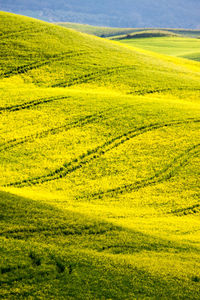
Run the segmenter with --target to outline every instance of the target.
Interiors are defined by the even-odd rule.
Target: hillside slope
[[[21,299],[28,298],[51,299],[129,299],[137,298],[198,299],[200,291],[199,192],[199,161],[200,63],[163,55],[91,36],[50,24],[11,14],[1,13],[0,68],[0,190],[0,294],[3,299]]]
[[[200,61],[200,54],[199,50],[200,42],[200,30],[168,29],[157,29],[121,28],[97,27],[89,25],[78,24],[74,23],[56,23],[59,25],[68,28],[74,29],[80,32],[91,34],[102,37],[108,38],[112,40],[116,40],[128,45],[164,54],[177,56],[193,60]]]
[[[23,76],[24,80],[41,86],[56,87],[76,86],[84,84],[106,86],[126,90],[130,93],[151,93],[157,90],[162,89],[168,90],[172,88],[177,90],[190,88],[192,79],[193,88],[199,89],[199,81],[194,72],[187,72],[188,67],[190,70],[199,72],[199,65],[190,65],[185,61],[179,61],[146,52],[141,53],[139,49],[132,50],[119,44],[113,43],[91,36],[82,34],[75,31],[64,29],[54,25],[48,25],[25,18],[1,13],[1,42],[0,77],[7,78],[17,75]]]

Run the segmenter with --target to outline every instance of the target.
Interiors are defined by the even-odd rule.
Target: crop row
[[[39,68],[57,61],[64,60],[62,59],[76,57],[84,54],[86,52],[82,51],[77,52],[73,51],[74,52],[68,51],[68,52],[55,55],[52,56],[47,59],[40,62],[33,62],[29,64],[17,67],[0,75],[1,78],[7,78],[12,76],[26,73],[31,70]]]
[[[112,227],[106,224],[101,223],[104,226],[88,225],[89,224],[84,225],[79,228],[78,229],[72,226],[70,227],[65,225],[65,226],[36,227],[30,227],[12,229],[8,230],[4,230],[0,232],[0,236],[4,236],[8,238],[12,237],[13,238],[17,238],[25,236],[31,237],[31,235],[40,233],[46,235],[44,236],[63,235],[89,235],[98,234],[96,235],[104,234],[113,230],[116,230],[117,227]]]
[[[137,90],[129,92],[129,94],[134,94],[143,96],[149,94],[168,92],[173,90],[173,91],[177,90],[178,91],[200,91],[200,89],[198,88],[181,87],[183,88],[179,87],[175,88],[177,89],[173,88],[172,90],[172,88],[168,88],[156,89],[156,88],[152,90],[153,89],[148,89],[148,88],[140,90]]]
[[[132,66],[117,66],[119,67],[114,67],[104,68],[97,71],[88,73],[83,75],[72,78],[71,77],[69,81],[62,82],[55,84],[52,85],[52,87],[69,87],[73,85],[86,83],[97,79],[98,78],[102,76],[110,75],[115,73],[116,72],[133,69],[136,67]]]
[[[101,145],[95,148],[88,151],[77,158],[68,163],[63,164],[62,167],[58,168],[46,175],[43,175],[32,178],[27,179],[20,181],[7,184],[6,186],[17,186],[21,187],[29,185],[34,185],[54,180],[65,177],[66,175],[75,171],[79,169],[108,152],[117,147],[123,144],[127,141],[135,137],[150,131],[166,127],[173,126],[195,122],[200,122],[200,120],[189,119],[184,121],[174,121],[170,123],[160,124],[159,123],[147,125],[148,126],[142,126],[138,128],[131,130],[124,134],[113,138]]]
[[[1,39],[12,37],[16,37],[24,33],[31,33],[29,34],[38,33],[42,31],[36,30],[31,27],[32,28],[27,29],[27,28],[16,31],[10,31],[6,33],[1,33],[0,36]],[[44,28],[43,31],[44,33]]]
[[[73,78],[73,77],[69,78],[69,80],[63,81],[52,85],[51,87],[69,87],[74,85],[83,84],[93,81],[97,80],[102,77],[105,76],[116,74],[130,70],[134,70],[136,66],[132,65],[130,66],[124,65],[126,66],[121,66],[111,67],[100,69],[99,70],[84,74]],[[130,91],[129,94],[144,95],[148,94],[161,93],[165,92],[172,91],[171,87],[167,87],[165,88],[157,88],[153,89],[145,88],[138,90]],[[192,89],[188,87],[176,88],[181,91],[184,90],[190,90],[195,91],[193,90],[199,91],[199,88],[192,88]]]
[[[104,112],[99,112],[95,114],[87,115],[73,122],[60,126],[52,128],[27,136],[23,137],[24,138],[14,139],[10,140],[5,143],[0,144],[0,151],[3,151],[11,149],[17,146],[25,143],[34,141],[37,138],[43,138],[49,135],[54,135],[64,131],[66,131],[76,127],[80,127],[87,124],[91,123],[99,119],[103,118],[104,121],[107,117],[104,115],[106,111],[102,111]]]
[[[57,96],[59,97],[54,97],[42,98],[35,100],[29,101],[21,104],[5,107],[0,107],[0,114],[4,112],[13,112],[21,110],[26,109],[40,105],[46,103],[52,102],[58,100],[66,99],[70,97],[64,96]]]
[[[198,144],[189,148],[181,154],[173,159],[173,161],[162,169],[162,170],[158,172],[154,175],[146,179],[129,184],[123,185],[116,188],[105,190],[107,191],[101,191],[97,193],[92,194],[91,197],[94,198],[101,198],[104,196],[115,196],[119,194],[129,193],[133,191],[136,191],[142,188],[160,183],[170,179],[170,178],[174,177],[180,168],[187,164],[190,158],[199,152],[200,144]]]
[[[200,204],[195,204],[195,205],[179,209],[173,210],[171,213],[175,214],[179,216],[187,215],[189,214],[193,214],[200,213]]]

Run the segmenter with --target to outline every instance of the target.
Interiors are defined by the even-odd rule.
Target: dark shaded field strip
[[[17,105],[6,107],[1,107],[0,110],[0,114],[4,112],[13,112],[21,110],[26,109],[40,105],[46,103],[54,101],[59,100],[70,98],[69,96],[59,96],[57,97],[53,97],[43,98],[35,100],[34,100]]]
[[[123,194],[133,192],[131,191],[136,191],[142,188],[160,183],[168,180],[175,176],[179,169],[187,164],[190,158],[198,153],[200,148],[200,143],[189,148],[181,154],[174,158],[174,160],[160,171],[153,176],[143,180],[134,182],[133,184],[122,185],[122,186],[104,191],[99,192],[91,195],[88,197],[97,198],[101,198],[104,196],[115,196],[119,194]]]
[[[131,92],[129,94],[144,95],[148,94],[161,93],[173,90],[170,88],[164,88],[166,89],[161,89],[147,90],[149,89],[145,90],[139,90]]]
[[[56,169],[48,174],[16,182],[10,183],[3,186],[17,186],[21,187],[25,186],[34,185],[54,180],[62,178],[71,173],[81,168],[85,165],[96,159],[115,148],[123,144],[127,141],[135,137],[150,131],[166,127],[198,122],[199,124],[200,120],[191,119],[183,121],[175,121],[170,123],[162,124],[151,124],[147,126],[143,126],[130,131],[124,134],[114,138],[106,142],[102,145],[88,151],[77,158],[68,163],[63,164],[60,168]]]
[[[29,265],[26,266],[23,267],[25,268],[20,268],[16,269],[18,272],[17,276],[15,275],[14,279],[11,272],[10,277],[12,278],[7,277],[6,279],[2,280],[0,280],[0,287],[1,285],[5,287],[5,285],[10,286],[11,288],[17,283],[26,280],[26,281],[34,279],[33,278],[33,272],[29,273],[30,267]],[[12,299],[27,299],[31,297],[30,292],[28,291],[20,291],[14,290],[16,291],[9,291],[9,294],[4,295],[0,298],[3,299],[7,299],[5,300]],[[46,277],[44,275],[44,271],[40,271],[35,271],[34,275],[36,278],[39,274],[40,278],[40,283],[42,278],[43,282],[44,281]],[[27,268],[27,274],[19,274],[19,271],[22,270],[26,270]],[[45,271],[45,275],[47,276],[51,273],[49,271]],[[12,298],[10,297],[12,294]],[[9,295],[9,297],[6,296]],[[39,266],[34,266],[37,267]]]
[[[102,76],[106,75],[110,75],[116,72],[117,71],[122,71],[126,70],[133,69],[136,67],[134,66],[120,66],[116,67],[112,67],[103,69],[89,73],[78,76],[74,78],[72,78],[68,81],[58,83],[51,86],[52,87],[69,87],[78,84],[86,83],[90,81],[94,80]]]
[[[0,274],[6,274],[13,271],[20,269],[25,269],[26,267],[27,266],[23,266],[17,265],[19,266],[1,267],[0,270]]]
[[[21,145],[25,143],[34,141],[37,138],[43,138],[49,135],[54,135],[64,131],[66,131],[76,127],[80,127],[87,124],[94,122],[99,119],[105,120],[106,119],[105,115],[102,115],[106,112],[102,111],[95,114],[88,115],[81,118],[73,122],[57,127],[42,131],[32,135],[26,136],[22,138],[9,140],[6,143],[0,144],[0,152],[3,151],[11,149],[19,145]]]
[[[84,227],[80,228],[80,230],[76,230],[76,229],[72,227],[71,230],[69,227],[63,226],[53,227],[49,227],[43,228],[45,227],[29,228],[17,229],[11,230],[7,230],[0,232],[0,236],[13,237],[16,235],[16,239],[19,235],[16,234],[26,235],[27,233],[28,237],[31,237],[31,234],[40,233],[42,233],[46,235],[56,235],[60,234],[67,235],[87,235],[104,234],[104,233],[116,230],[117,227],[110,228],[112,227],[95,229],[95,227],[88,227],[87,225]]]
[[[39,68],[52,63],[66,58],[70,58],[82,55],[86,53],[85,51],[75,52],[68,51],[68,52],[57,55],[52,56],[47,59],[40,62],[34,62],[26,65],[20,66],[17,67],[9,71],[2,74],[0,74],[0,78],[8,78],[14,75],[17,75],[26,73],[31,70]]]
[[[18,282],[25,280],[31,280],[33,277],[33,275],[29,273],[26,275],[24,275],[24,274],[14,278],[4,280],[0,280],[0,287],[2,284],[5,288],[5,285],[13,287],[13,284],[17,284],[15,283]],[[22,291],[16,291],[14,292],[9,292],[9,297],[7,297],[7,295],[2,296],[1,299],[7,299],[5,300],[12,299],[17,299],[16,296],[21,298],[22,300],[22,296],[25,300],[25,298],[23,297],[30,298],[30,292]],[[39,274],[43,275],[43,277],[40,278],[42,278],[44,277],[44,273],[43,271],[39,271],[41,272],[37,272],[37,276]],[[10,295],[14,296],[11,299]],[[45,273],[48,274],[48,272]]]

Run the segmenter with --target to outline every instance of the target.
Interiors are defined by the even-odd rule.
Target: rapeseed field
[[[200,62],[147,50],[142,47],[129,45],[107,40],[25,17],[0,12],[0,93],[1,97],[0,117],[0,294],[2,299],[200,299],[200,246],[199,157],[200,143],[199,139],[200,111]]]

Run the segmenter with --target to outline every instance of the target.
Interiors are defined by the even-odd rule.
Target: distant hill
[[[126,0],[122,1],[118,0],[101,1],[83,0],[59,0],[55,1],[51,0],[36,0],[32,1],[18,0],[0,0],[0,10],[18,13],[29,16],[52,22],[75,22],[94,25],[122,27],[154,27],[193,28],[195,29],[200,28],[199,11],[200,13],[200,0],[162,0],[158,1],[152,0]]]
[[[115,38],[113,39],[132,38],[130,37],[136,38],[141,37],[141,36],[144,32],[149,33],[146,37],[148,37],[152,36],[152,33],[157,36],[158,31],[160,37],[160,32],[162,36],[181,36],[186,37],[199,38],[200,36],[200,30],[185,29],[159,28],[117,28],[111,27],[95,26],[84,24],[75,23],[69,22],[56,22],[56,24],[64,27],[73,29],[83,33],[92,34],[100,37]]]

